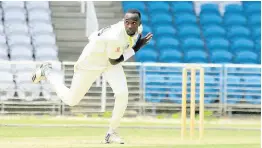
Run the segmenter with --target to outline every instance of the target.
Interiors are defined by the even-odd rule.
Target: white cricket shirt
[[[89,38],[90,42],[86,45],[79,58],[75,65],[75,69],[85,69],[100,70],[105,68],[111,65],[108,59],[110,58],[112,59],[116,59],[120,57],[127,49],[132,48],[138,37],[138,33],[137,33],[132,37],[128,36],[125,30],[124,24],[124,20],[119,22],[107,28],[105,28],[91,34]]]

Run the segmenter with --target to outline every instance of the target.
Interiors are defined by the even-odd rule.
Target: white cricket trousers
[[[118,64],[103,70],[85,70],[77,69],[74,74],[70,88],[66,87],[64,83],[60,81],[56,81],[61,79],[60,76],[55,74],[51,72],[47,75],[47,79],[49,82],[53,87],[58,95],[64,103],[70,106],[73,106],[78,104],[88,91],[92,85],[101,74],[103,73],[107,81],[111,87],[114,93],[115,97],[115,102],[112,119],[110,125],[110,129],[113,130],[119,126],[120,119],[122,118],[126,109],[128,101],[128,90],[126,78],[122,65]]]

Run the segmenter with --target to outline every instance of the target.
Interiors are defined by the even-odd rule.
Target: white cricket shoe
[[[52,65],[49,63],[43,63],[45,64],[41,64],[41,66],[37,68],[33,74],[32,79],[33,83],[38,83],[42,80],[46,79],[46,72],[52,68]]]
[[[111,133],[107,133],[106,135],[103,143],[108,144],[113,144],[111,143],[120,144],[124,144],[124,142],[122,138],[115,132]]]

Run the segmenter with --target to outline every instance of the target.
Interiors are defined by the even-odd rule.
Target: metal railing
[[[126,74],[129,91],[129,99],[128,110],[133,111],[141,115],[146,115],[150,114],[155,115],[159,112],[177,113],[181,111],[182,85],[182,69],[186,64],[156,63],[135,63],[130,62],[122,64]],[[261,92],[261,65],[245,65],[227,64],[223,65],[219,64],[197,64],[204,68],[205,74],[205,110],[215,111],[220,114],[229,113],[236,111],[241,112],[260,112]],[[42,114],[40,113],[69,115],[74,114],[96,112],[112,111],[114,104],[114,95],[112,90],[103,77],[102,75],[93,85],[79,104],[73,107],[66,106],[59,100],[54,92],[50,91],[51,99],[48,99],[41,95],[31,101],[21,100],[20,96],[15,95],[7,100],[0,100],[1,108],[1,113],[18,114],[22,114],[26,113],[31,114]],[[65,83],[68,87],[70,87],[73,74],[73,68],[74,62],[62,62],[61,65]],[[196,103],[199,99],[199,75],[197,72],[196,79]],[[5,62],[4,64],[10,64],[13,66],[19,63],[14,62]],[[187,96],[189,101],[190,95],[190,87],[188,87]],[[24,62],[27,64],[40,64],[35,62]],[[16,77],[14,77],[14,81],[17,82]],[[1,90],[1,93],[8,90]],[[186,84],[190,86],[190,81]],[[191,80],[189,76],[187,80]],[[17,83],[16,87],[15,91],[17,91]],[[196,111],[198,111],[198,107],[197,105]]]
[[[223,101],[225,112],[239,111],[240,112],[262,112],[260,111],[261,105],[261,65],[238,65],[228,64],[224,66],[224,83],[223,81],[224,87],[224,103]]]

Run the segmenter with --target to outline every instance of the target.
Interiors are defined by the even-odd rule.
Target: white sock
[[[110,122],[109,129],[108,133],[112,133],[119,127],[121,118],[122,118],[127,107],[128,101],[128,93],[120,93],[122,94],[117,94],[115,98],[115,102],[114,107],[112,114],[112,117]]]

